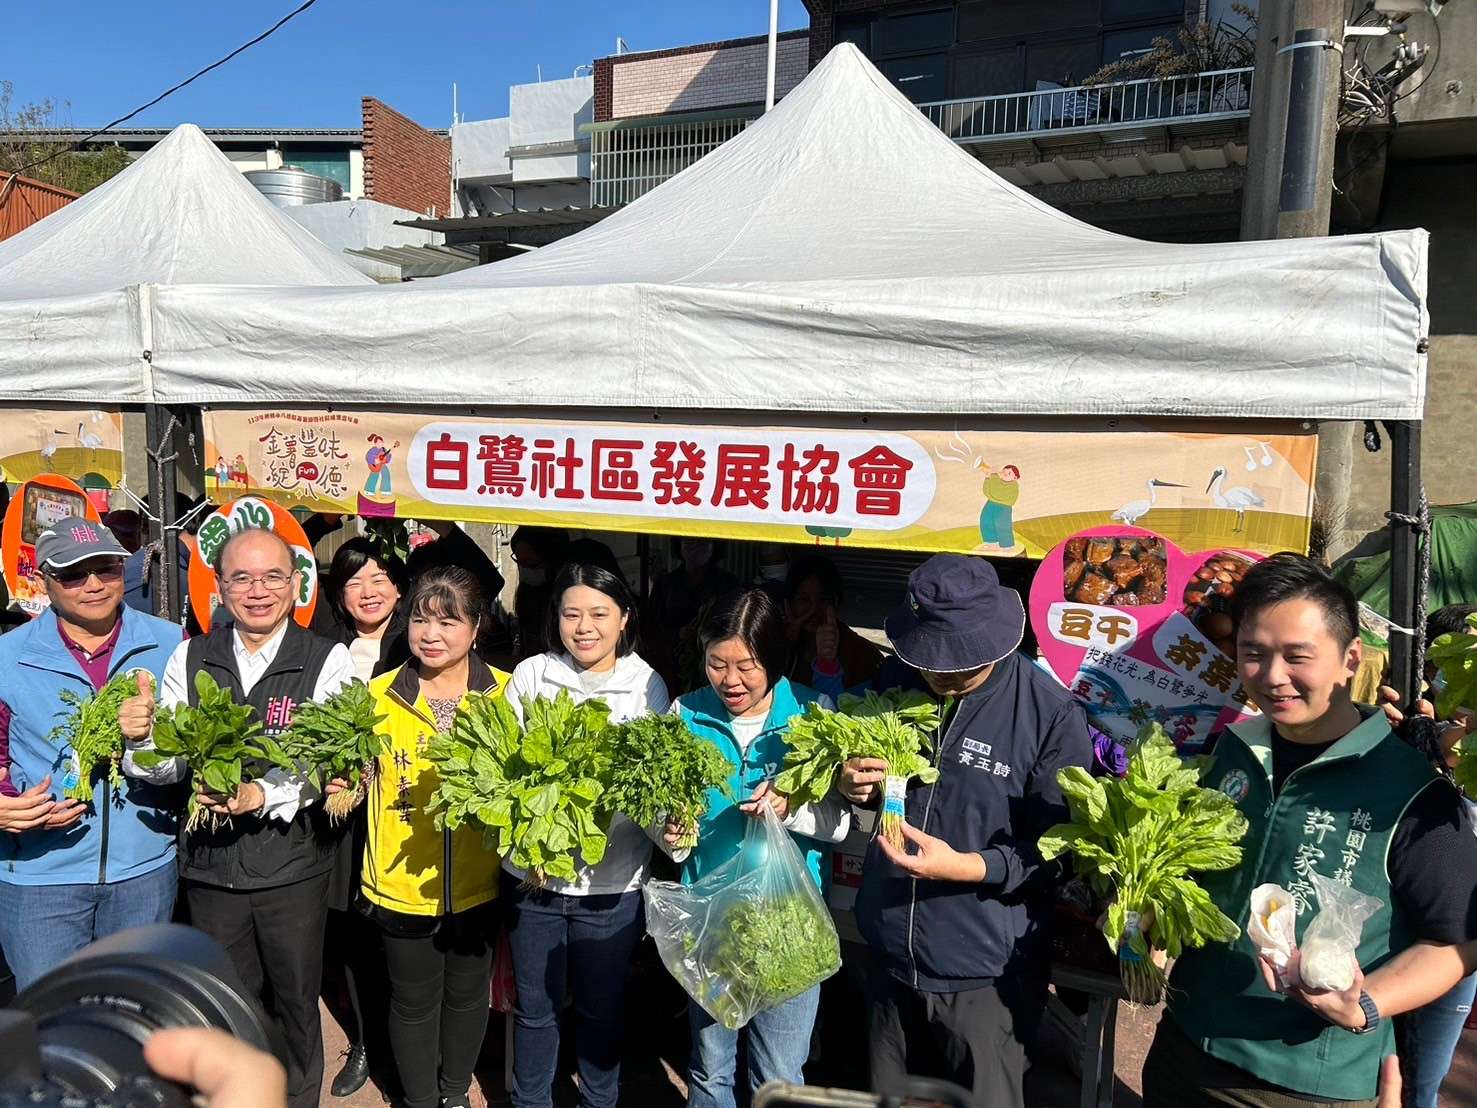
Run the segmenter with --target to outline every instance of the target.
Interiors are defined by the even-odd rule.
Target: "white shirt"
[[[257,782],[264,794],[263,817],[291,823],[301,806],[319,799],[320,795],[304,775],[290,773],[275,767]],[[274,662],[287,630],[285,624],[255,651],[250,651],[238,631],[231,629],[233,652],[243,695],[248,695]],[[335,644],[324,661],[314,685],[313,699],[320,702],[354,679],[354,665],[347,646]],[[128,743],[121,767],[126,775],[158,784],[173,784],[184,777],[188,767],[182,758],[170,759],[147,771],[138,766],[132,756],[135,751],[153,749],[152,738]],[[161,687],[160,702],[162,707],[170,708],[189,701],[189,682],[187,666],[188,640],[175,648],[166,664]]]
[[[584,675],[567,653],[552,651],[526,659],[515,668],[504,695],[522,724],[524,716],[523,699],[554,698],[566,689],[577,703],[600,698],[611,708],[610,723],[621,723],[648,713],[660,714],[668,710],[669,696],[663,679],[635,653],[621,657],[594,691],[587,691]],[[607,849],[602,861],[594,866],[579,864],[574,883],[549,877],[545,889],[568,896],[605,895],[639,889],[645,879],[653,842],[661,843],[663,825],[642,829],[620,814],[614,815],[607,833]],[[503,869],[521,879],[526,873],[504,860]]]
[[[851,806],[833,789],[821,801],[800,806],[787,814],[783,822],[786,828],[796,834],[828,843],[839,843],[846,839],[850,830]],[[729,716],[729,727],[742,756],[763,731],[767,722],[767,713],[758,713],[752,716]],[[819,706],[829,709],[835,708],[829,697],[822,695],[818,699]],[[690,851],[668,852],[678,862],[684,861]],[[680,712],[681,703],[680,698],[670,706],[673,713]]]

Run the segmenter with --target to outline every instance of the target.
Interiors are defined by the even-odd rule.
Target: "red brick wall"
[[[448,137],[433,133],[376,99],[365,96],[362,101],[365,198],[418,212],[445,216],[449,210],[451,183],[451,145]]]

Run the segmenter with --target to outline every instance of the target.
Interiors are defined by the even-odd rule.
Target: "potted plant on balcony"
[[[1122,120],[1183,117],[1214,112],[1241,110],[1250,105],[1250,90],[1242,75],[1232,74],[1198,85],[1177,78],[1190,78],[1203,73],[1253,66],[1257,24],[1257,10],[1237,2],[1231,9],[1245,21],[1245,26],[1232,26],[1223,21],[1182,26],[1174,38],[1165,35],[1154,38],[1148,51],[1107,64],[1083,80],[1084,85],[1102,85],[1141,80],[1164,82],[1152,95],[1125,99],[1115,116]]]

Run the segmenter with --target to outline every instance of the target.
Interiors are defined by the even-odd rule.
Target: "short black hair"
[[[335,613],[346,625],[353,627],[353,622],[343,603],[344,590],[348,582],[367,564],[374,563],[386,573],[403,596],[410,591],[409,576],[404,562],[397,556],[387,552],[383,546],[365,537],[356,537],[346,542],[337,550],[331,562],[327,579],[330,584],[329,601]]]
[[[1333,578],[1326,568],[1311,558],[1292,552],[1283,552],[1271,556],[1251,567],[1237,587],[1231,602],[1231,616],[1237,628],[1267,608],[1292,600],[1306,600],[1314,603],[1322,610],[1327,628],[1341,647],[1346,649],[1359,634],[1358,600],[1347,587]]]
[[[431,568],[415,579],[407,608],[408,616],[415,618],[447,618],[458,619],[473,625],[481,624],[485,606],[484,594],[476,576],[464,568],[448,565]]]
[[[1477,612],[1477,604],[1454,604],[1445,606],[1429,614],[1426,620],[1424,631],[1426,648],[1430,647],[1435,638],[1447,633],[1464,633],[1468,631],[1467,617]]]
[[[553,580],[547,616],[546,641],[551,649],[562,642],[560,634],[560,614],[563,594],[569,588],[581,586],[588,587],[609,597],[627,618],[617,646],[617,657],[624,657],[633,652],[639,639],[639,612],[635,595],[622,575],[603,565],[577,562],[569,562],[563,566]]]
[[[520,544],[526,544],[533,548],[542,563],[550,568],[551,572],[563,562],[565,552],[570,542],[568,532],[563,529],[524,525],[514,531],[509,542],[509,548],[515,547]]]
[[[739,639],[765,669],[769,688],[773,687],[786,672],[790,649],[780,608],[768,592],[759,587],[731,593],[715,602],[703,622],[699,632],[699,643],[704,661],[709,650],[714,644],[730,639]]]
[[[818,580],[822,591],[826,598],[839,607],[844,599],[844,587],[842,575],[832,559],[823,554],[811,553],[798,558],[791,566],[786,576],[784,592],[785,600],[792,600],[806,583],[813,578]]]

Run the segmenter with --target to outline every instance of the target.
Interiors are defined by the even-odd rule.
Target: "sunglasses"
[[[100,566],[90,567],[76,566],[46,571],[46,576],[66,588],[75,588],[81,586],[91,577],[96,576],[100,582],[108,583],[120,580],[123,575],[123,562],[117,561]]]

